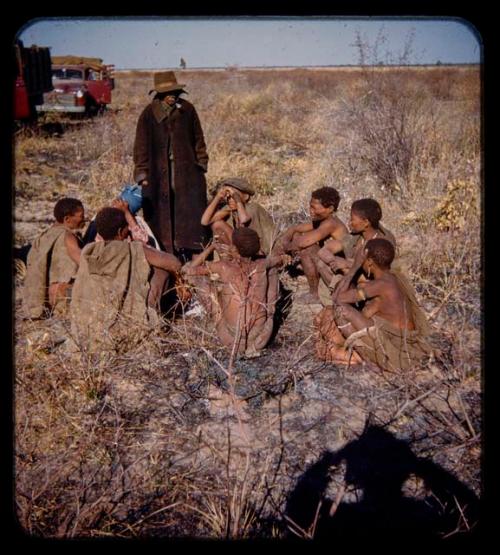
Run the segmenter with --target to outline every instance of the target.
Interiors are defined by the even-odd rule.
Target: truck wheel
[[[85,109],[85,117],[91,117],[95,116],[98,112],[99,110],[99,106],[91,99],[89,99],[86,104]]]

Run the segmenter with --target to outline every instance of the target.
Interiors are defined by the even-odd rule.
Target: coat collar
[[[158,123],[161,123],[167,116],[166,112],[162,109],[161,100],[155,99],[152,102],[152,111],[155,118]],[[183,103],[182,99],[179,99],[178,104],[181,104],[181,107],[176,109],[171,112],[171,117],[175,117],[178,112],[182,112],[183,109],[182,104]]]

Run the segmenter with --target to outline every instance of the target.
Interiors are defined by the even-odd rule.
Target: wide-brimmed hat
[[[172,71],[154,72],[153,80],[154,82],[153,87],[148,94],[154,91],[158,93],[162,93],[174,91],[179,90],[186,93],[187,91],[184,90],[185,84],[178,83],[174,72]]]
[[[219,180],[217,184],[217,189],[225,185],[228,185],[248,194],[251,195],[255,194],[254,190],[246,179],[237,177],[230,177]]]

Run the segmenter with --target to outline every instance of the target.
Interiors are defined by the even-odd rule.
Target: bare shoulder
[[[328,217],[320,222],[319,226],[315,230],[311,228],[311,231],[319,231],[323,235],[327,235],[333,233],[334,229],[334,222],[332,218]]]
[[[75,234],[67,230],[65,232],[65,242],[68,244],[73,244],[78,245],[78,240]]]
[[[334,215],[332,219],[333,219],[335,227],[335,229],[344,230],[342,231],[348,232],[348,229],[345,223],[336,215]]]
[[[396,277],[389,272],[385,273],[382,277],[372,282],[377,284],[378,294],[391,297],[398,296],[400,293],[400,288],[397,281]]]

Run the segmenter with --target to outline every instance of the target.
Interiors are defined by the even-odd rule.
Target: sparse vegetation
[[[328,500],[334,515],[342,499],[359,500],[339,466],[331,469],[329,488],[313,509],[309,522],[296,522],[287,511],[287,501],[303,473],[320,458],[324,450],[337,451],[362,433],[368,419],[409,443],[417,456],[429,458],[480,496],[481,396],[481,242],[480,77],[478,67],[436,67],[422,68],[373,68],[369,77],[362,69],[256,71],[182,71],[203,126],[209,151],[209,186],[228,174],[247,178],[257,189],[257,200],[269,209],[280,226],[305,218],[310,191],[324,185],[336,186],[341,196],[339,216],[347,222],[351,202],[360,197],[375,197],[383,208],[383,222],[399,239],[400,255],[435,330],[433,339],[438,350],[434,361],[405,375],[385,374],[371,367],[344,369],[315,360],[311,308],[293,305],[274,342],[260,359],[234,360],[220,346],[211,326],[201,318],[179,318],[153,331],[146,342],[122,344],[120,350],[96,361],[64,350],[67,320],[30,321],[21,319],[21,280],[15,290],[15,503],[20,524],[30,534],[46,537],[159,537],[250,538],[314,537]],[[117,73],[113,104],[109,112],[90,121],[59,122],[57,135],[44,128],[17,132],[15,140],[15,245],[31,241],[50,222],[54,203],[61,195],[80,197],[90,218],[132,178],[132,147],[137,117],[148,99],[150,74]],[[455,535],[475,526],[461,503],[440,498],[444,511],[455,519],[441,530],[441,536]],[[419,477],[407,476],[404,493],[423,500],[430,492]],[[283,275],[284,286],[292,293],[305,282]]]

